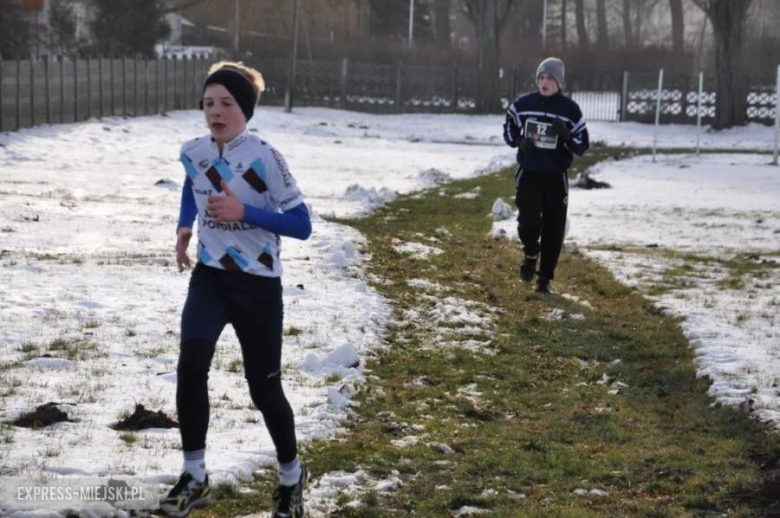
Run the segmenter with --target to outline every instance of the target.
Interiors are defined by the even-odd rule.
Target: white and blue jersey
[[[281,154],[269,144],[245,130],[241,135],[224,145],[222,154],[215,141],[209,136],[194,139],[182,145],[180,158],[187,175],[182,194],[182,210],[178,226],[191,226],[197,214],[198,228],[198,260],[205,265],[215,268],[277,278],[283,273],[280,259],[281,241],[279,234],[269,230],[282,227],[262,223],[284,212],[303,213],[308,224],[308,214],[303,203],[303,197]],[[209,196],[224,196],[223,180],[246,207],[246,216],[242,222],[218,222],[206,211]],[[194,209],[190,196],[194,197]]]

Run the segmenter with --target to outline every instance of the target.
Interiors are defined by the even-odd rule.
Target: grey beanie
[[[564,83],[565,71],[564,62],[557,58],[551,57],[542,61],[537,68],[536,77],[537,81],[541,74],[546,73],[553,77],[557,83],[560,89]]]

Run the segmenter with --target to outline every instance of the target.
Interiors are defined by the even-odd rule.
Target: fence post
[[[347,95],[348,73],[348,58],[344,57],[342,61],[341,80],[341,109],[347,109]]]
[[[51,125],[51,102],[50,79],[50,55],[43,56],[45,80],[45,98],[46,124]]]
[[[17,131],[21,129],[21,60],[17,57],[16,64],[16,118],[16,129]]]
[[[198,61],[199,57],[194,54],[190,58],[190,94],[189,98],[190,100],[189,109],[194,109],[198,105],[195,101],[195,94],[196,90],[195,85],[196,78],[198,77]]]
[[[160,113],[160,67],[160,57],[158,56],[155,60],[155,106],[154,113]]]
[[[661,100],[663,88],[663,80],[664,70],[662,67],[659,72],[658,84],[657,99],[656,107],[655,124],[654,136],[653,141],[653,162],[657,161],[656,160],[656,155],[657,141],[658,127],[660,119],[661,105]]]
[[[188,109],[189,105],[188,86],[189,84],[187,74],[189,68],[187,65],[189,60],[187,55],[184,55],[182,59],[183,63],[183,74],[182,97],[182,109]]]
[[[144,114],[149,116],[149,77],[148,79],[149,71],[149,60],[145,58],[143,62],[144,76]]]
[[[65,90],[64,85],[65,81],[64,66],[65,59],[63,55],[59,57],[60,83],[60,123],[65,123]]]
[[[78,56],[74,60],[73,74],[74,90],[74,122],[77,122],[79,119],[79,93],[78,70]]]
[[[167,56],[163,58],[163,113],[167,112],[168,102],[168,58]]]
[[[98,70],[99,78],[98,82],[99,102],[99,118],[102,119],[104,115],[104,100],[103,77],[103,57],[102,55],[98,57]]]
[[[190,95],[190,105],[191,109],[197,108],[197,81],[198,59],[194,55],[191,59],[191,66]]]
[[[127,99],[127,75],[126,58],[124,55],[122,58],[122,91],[123,103],[122,107],[123,109],[122,114],[122,118],[127,117],[128,112]]]
[[[775,144],[773,156],[773,164],[778,166],[778,149],[780,145],[780,66],[779,64],[777,69],[776,90],[775,113]]]
[[[196,88],[197,76],[198,64],[199,62],[197,56],[192,56],[191,61],[190,97],[190,105],[191,109],[197,108],[197,86]]]
[[[179,98],[177,86],[178,86],[177,78],[177,74],[178,66],[177,67],[178,60],[178,56],[174,54],[173,59],[173,110],[179,109]]]
[[[3,113],[4,114],[3,106],[4,96],[3,82],[4,76],[4,65],[3,61],[2,54],[0,54],[0,131],[1,133],[4,129],[3,123],[4,121]]]
[[[196,94],[197,91],[196,84],[198,73],[200,55],[192,55],[191,60],[191,64],[190,93],[190,105],[191,109],[195,109],[197,107]]]
[[[30,64],[29,68],[30,90],[30,127],[35,127],[35,74],[34,59],[31,55],[29,62]]]
[[[139,109],[138,108],[139,101],[138,82],[138,56],[135,54],[133,62],[133,73],[134,77],[133,79],[134,83],[133,86],[134,91],[133,95],[134,99],[133,104],[133,115],[134,117],[138,116]]]
[[[113,55],[110,59],[110,70],[109,70],[111,81],[111,86],[110,90],[111,94],[111,116],[115,115],[116,108],[115,93],[115,86],[114,63],[114,58]]]
[[[396,105],[396,109],[397,113],[402,113],[402,65],[400,62],[397,66],[396,75],[396,100],[395,98]]]
[[[627,113],[628,96],[629,80],[629,72],[624,70],[623,75],[623,80],[621,97],[620,108],[619,121],[624,122],[628,120]]]
[[[458,66],[454,66],[452,71],[453,75],[452,86],[452,109],[453,113],[457,112],[458,110],[459,97],[458,96],[459,91],[458,88],[458,81],[459,77]]]
[[[91,56],[87,56],[87,75],[86,73],[87,80],[87,120],[91,119],[92,115],[92,82],[91,65],[92,61]]]

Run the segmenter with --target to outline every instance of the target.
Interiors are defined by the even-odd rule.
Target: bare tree
[[[605,0],[597,0],[597,43],[600,48],[605,49],[609,47],[609,43],[608,26],[607,21]]]
[[[651,19],[651,14],[656,4],[660,0],[634,0],[633,11],[634,16],[633,31],[634,43],[641,45],[643,42],[646,35],[643,33],[644,23],[645,22]]]
[[[515,0],[514,14],[511,21],[512,25],[512,32],[518,36],[523,45],[523,49],[527,49],[526,55],[535,53],[539,51],[541,47],[541,40],[543,17],[544,13],[543,2],[539,0]]]
[[[435,5],[434,14],[435,20],[434,27],[435,39],[439,46],[445,47],[449,47],[451,43],[450,38],[451,29],[450,24],[450,9],[451,5],[450,0],[435,0]]]
[[[30,51],[32,43],[30,35],[31,33],[31,25],[27,20],[22,9],[22,4],[16,0],[0,0],[0,52],[5,57],[25,58]]]
[[[154,56],[154,48],[156,44],[170,35],[171,29],[169,25],[165,20],[163,11],[165,7],[162,0],[92,0],[95,10],[95,18],[91,21],[90,26],[95,42],[95,49],[110,55],[140,55],[148,57]]]
[[[566,21],[567,13],[567,0],[561,0],[560,24],[561,28],[561,48],[565,51],[567,44],[567,25]]]
[[[587,30],[585,21],[584,0],[575,0],[575,11],[577,34],[580,48],[587,49],[589,45]]]
[[[501,61],[500,54],[500,37],[506,27],[515,0],[461,0],[461,7],[463,12],[474,25],[478,46],[477,52],[478,58],[478,67],[480,71],[480,93],[478,101],[478,110],[485,112],[499,112],[502,108],[500,101],[499,69]]]
[[[682,0],[669,0],[672,24],[672,36],[673,50],[677,53],[684,53],[684,14]]]
[[[207,0],[187,0],[185,1],[181,1],[173,5],[162,10],[162,13],[165,14],[175,12],[179,13],[189,8],[205,2]]]
[[[623,5],[622,16],[625,45],[627,47],[631,47],[634,43],[632,35],[631,12],[631,0],[623,0],[622,5]]]
[[[77,24],[76,16],[74,10],[73,0],[52,0],[50,5],[49,44],[50,51],[62,55],[68,55],[75,51],[77,46],[76,30]]]
[[[743,47],[745,22],[752,0],[693,0],[706,14],[713,28],[715,47],[716,93],[716,113],[713,127],[718,129],[747,124],[746,101],[746,83],[740,61]]]

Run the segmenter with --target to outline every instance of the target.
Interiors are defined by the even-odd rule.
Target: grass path
[[[638,293],[617,283],[605,270],[571,249],[563,253],[554,286],[559,295],[543,298],[517,279],[520,252],[516,243],[488,239],[490,208],[495,198],[512,196],[512,170],[455,183],[403,198],[368,218],[346,222],[366,235],[369,270],[375,288],[394,305],[395,322],[387,331],[384,347],[364,365],[370,381],[355,397],[354,415],[338,440],[311,444],[304,454],[313,475],[312,494],[317,493],[317,479],[349,480],[340,495],[316,496],[314,504],[343,516],[386,516],[390,515],[449,516],[482,510],[492,516],[706,515],[760,516],[776,513],[778,437],[734,409],[713,405],[705,381],[696,379],[692,353],[675,320],[666,317]],[[258,493],[247,496],[222,487],[212,508],[198,515],[224,516],[269,510],[273,480],[265,475],[252,484]],[[599,147],[577,166],[583,168],[619,152]]]

